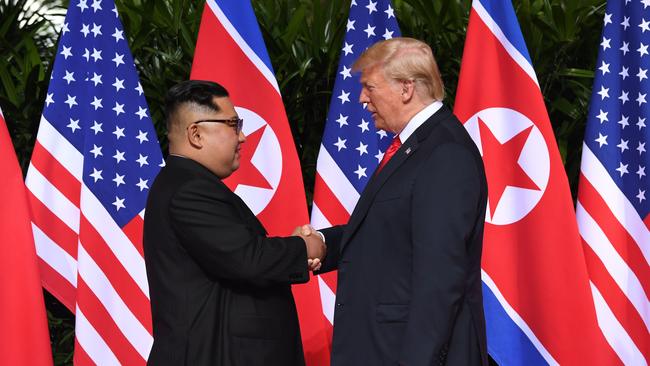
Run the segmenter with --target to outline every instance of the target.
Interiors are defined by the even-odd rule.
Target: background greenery
[[[350,0],[252,0],[281,90],[302,166],[308,204],[311,200],[316,159],[338,63]],[[514,5],[540,84],[573,192],[576,188],[582,140],[605,4],[605,0],[513,0]],[[0,0],[0,90],[0,103],[21,165],[26,172],[42,111],[59,30],[68,0],[41,0],[36,8],[29,0]],[[165,149],[167,143],[163,132],[162,103],[165,91],[172,85],[189,77],[195,43],[203,7],[202,0],[116,0],[117,5],[137,66],[153,119]],[[453,106],[471,0],[392,0],[403,35],[423,39],[432,46],[442,72],[447,94],[446,104]],[[72,315],[52,297],[46,294],[46,298],[55,365],[71,365],[74,320]]]

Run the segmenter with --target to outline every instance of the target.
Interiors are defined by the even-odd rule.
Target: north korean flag
[[[300,165],[280,92],[266,48],[250,1],[207,0],[201,22],[190,79],[216,81],[227,89],[240,117],[244,119],[243,131],[247,139],[241,148],[240,168],[223,182],[239,195],[257,216],[271,236],[285,236],[290,234],[295,227],[309,222]],[[326,320],[321,310],[321,302],[317,281],[313,280],[307,284],[294,286],[293,291],[298,309],[303,345],[308,365],[325,365],[329,350],[323,346],[329,344],[325,333]]]
[[[587,271],[567,178],[535,73],[511,3],[507,0],[474,0],[471,10],[454,112],[470,133],[482,154],[487,175],[489,193],[482,260],[484,301],[490,354],[500,365],[582,364],[587,365],[615,364],[617,358],[598,327]]]

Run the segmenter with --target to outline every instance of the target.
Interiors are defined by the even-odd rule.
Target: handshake
[[[326,253],[327,248],[321,233],[317,232],[311,225],[303,225],[295,228],[291,236],[299,236],[305,241],[307,252],[309,270],[314,271],[319,270]]]

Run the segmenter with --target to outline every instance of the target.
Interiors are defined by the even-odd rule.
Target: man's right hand
[[[321,235],[312,227],[309,225],[303,225],[295,229],[292,235],[300,236],[305,242],[307,249],[308,264],[311,270],[319,270],[322,261],[326,254],[326,246],[322,239]]]

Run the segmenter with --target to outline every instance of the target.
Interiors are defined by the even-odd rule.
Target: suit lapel
[[[395,174],[399,174],[398,170],[400,166],[406,162],[411,156],[415,155],[420,143],[430,135],[434,127],[442,120],[449,117],[451,113],[444,105],[414,132],[402,145],[380,172],[373,175],[364,190],[349,220],[341,242],[341,252],[345,247],[354,235],[365,218],[372,203],[376,195],[380,189],[389,178]]]

